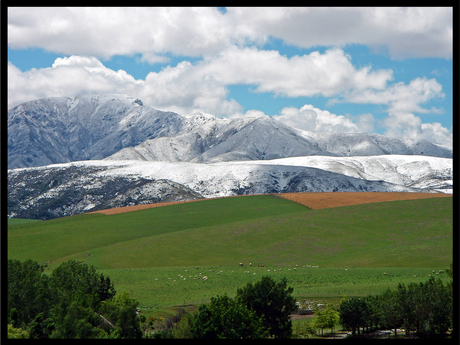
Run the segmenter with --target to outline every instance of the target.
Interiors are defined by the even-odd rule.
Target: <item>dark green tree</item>
[[[61,339],[83,339],[96,338],[100,331],[96,329],[100,324],[99,316],[92,309],[83,306],[74,300],[70,304],[62,321],[56,324],[56,328],[50,336],[50,338]]]
[[[51,334],[54,329],[54,323],[51,317],[44,319],[44,313],[42,312],[35,317],[33,321],[28,324],[28,330],[31,339],[47,339]]]
[[[393,329],[397,336],[397,329],[402,326],[402,319],[400,313],[400,307],[398,299],[397,291],[391,291],[388,287],[388,289],[378,296],[378,317],[380,325],[384,328]]]
[[[269,336],[277,338],[289,338],[292,334],[292,323],[290,319],[290,314],[298,308],[292,295],[293,287],[287,287],[287,280],[284,278],[277,282],[272,277],[263,276],[260,281],[253,283],[248,283],[245,287],[237,289],[236,298],[238,302],[244,304],[249,309],[254,311],[258,318],[262,318],[264,329],[268,331]]]
[[[48,278],[43,272],[44,268],[33,260],[22,261],[9,259],[8,262],[8,270],[7,274],[8,286],[7,301],[8,307],[8,311],[12,323],[15,328],[23,327],[33,321],[38,314],[43,313],[43,318],[48,318],[50,313],[50,291],[48,282]]]
[[[257,317],[256,313],[237,301],[226,296],[212,297],[210,305],[200,305],[198,312],[193,315],[190,320],[190,328],[193,338],[208,339],[257,339],[266,337],[268,332],[264,330],[261,319]]]
[[[131,298],[125,291],[121,295],[117,295],[112,299],[104,301],[101,304],[100,312],[103,317],[110,322],[112,326],[106,327],[107,331],[110,333],[114,333],[114,336],[124,339],[140,339],[143,333],[141,329],[141,321],[137,315],[136,310],[139,304],[137,300]]]
[[[450,323],[450,318],[452,303],[448,291],[440,279],[435,279],[432,277],[424,283],[417,284],[413,283],[409,285],[407,289],[410,293],[412,297],[412,307],[414,311],[414,322],[416,334],[422,336],[442,335],[448,330]]]
[[[360,332],[360,328],[366,326],[366,317],[368,314],[368,306],[364,298],[356,297],[350,298],[344,298],[341,302],[339,306],[339,310],[340,324],[346,329],[351,330],[353,335],[355,335],[357,330],[359,335]]]

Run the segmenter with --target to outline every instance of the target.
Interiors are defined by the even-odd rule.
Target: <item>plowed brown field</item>
[[[420,193],[398,192],[326,192],[322,193],[292,193],[278,194],[279,196],[302,204],[312,209],[319,209],[336,207],[360,204],[369,203],[389,201],[429,198],[442,197],[453,197],[449,194],[439,193]]]
[[[312,209],[319,209],[336,207],[360,204],[369,203],[389,201],[429,198],[446,197],[452,197],[452,194],[436,193],[420,193],[398,192],[324,192],[322,193],[290,193],[274,194],[280,197],[285,198],[304,205]],[[90,213],[101,213],[109,215],[165,206],[182,203],[193,202],[207,199],[201,199],[197,200],[169,202],[122,207],[104,210],[89,212]]]

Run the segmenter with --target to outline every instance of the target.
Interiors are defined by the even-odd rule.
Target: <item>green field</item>
[[[27,224],[30,223],[38,222],[41,220],[29,219],[23,219],[13,218],[9,218],[8,221],[8,226],[13,225]]]
[[[324,297],[362,295],[381,292],[388,287],[393,288],[399,283],[425,281],[432,272],[449,267],[453,259],[453,198],[439,198],[385,202],[315,210],[278,197],[266,195],[206,200],[108,216],[100,214],[82,215],[26,224],[8,226],[8,257],[21,260],[31,259],[48,264],[48,272],[62,262],[71,259],[86,262],[112,278],[118,291],[126,291],[150,309],[206,302],[213,296],[226,293],[230,295],[247,282],[258,280],[264,274],[287,278],[297,297]],[[444,280],[444,274],[438,274]]]

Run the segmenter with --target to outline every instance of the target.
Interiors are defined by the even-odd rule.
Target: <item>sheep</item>
[[[252,266],[252,263],[249,263],[249,266]]]
[[[243,262],[242,264],[240,261],[239,266],[243,266]]]

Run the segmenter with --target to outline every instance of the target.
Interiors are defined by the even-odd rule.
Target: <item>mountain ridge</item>
[[[325,156],[295,157],[272,160],[221,162],[217,163],[122,161],[99,160],[64,163],[41,167],[25,168],[10,170],[8,174],[8,217],[47,219],[71,215],[108,208],[170,201],[189,200],[237,195],[277,193],[350,191],[351,192],[409,192],[452,193],[452,159],[420,156],[387,155],[385,156],[351,157],[329,157]]]
[[[348,156],[394,154],[420,155],[452,158],[452,149],[424,140],[413,141],[394,137],[388,137],[373,133],[359,133],[351,134],[308,132],[292,128],[266,115],[229,119],[221,119],[209,114],[196,113],[183,116],[172,112],[163,112],[144,105],[141,100],[124,95],[85,96],[45,98],[24,103],[8,110],[8,169],[38,166],[84,160],[123,159],[186,161],[207,163],[238,160],[266,160],[298,156],[320,155],[325,156]]]

